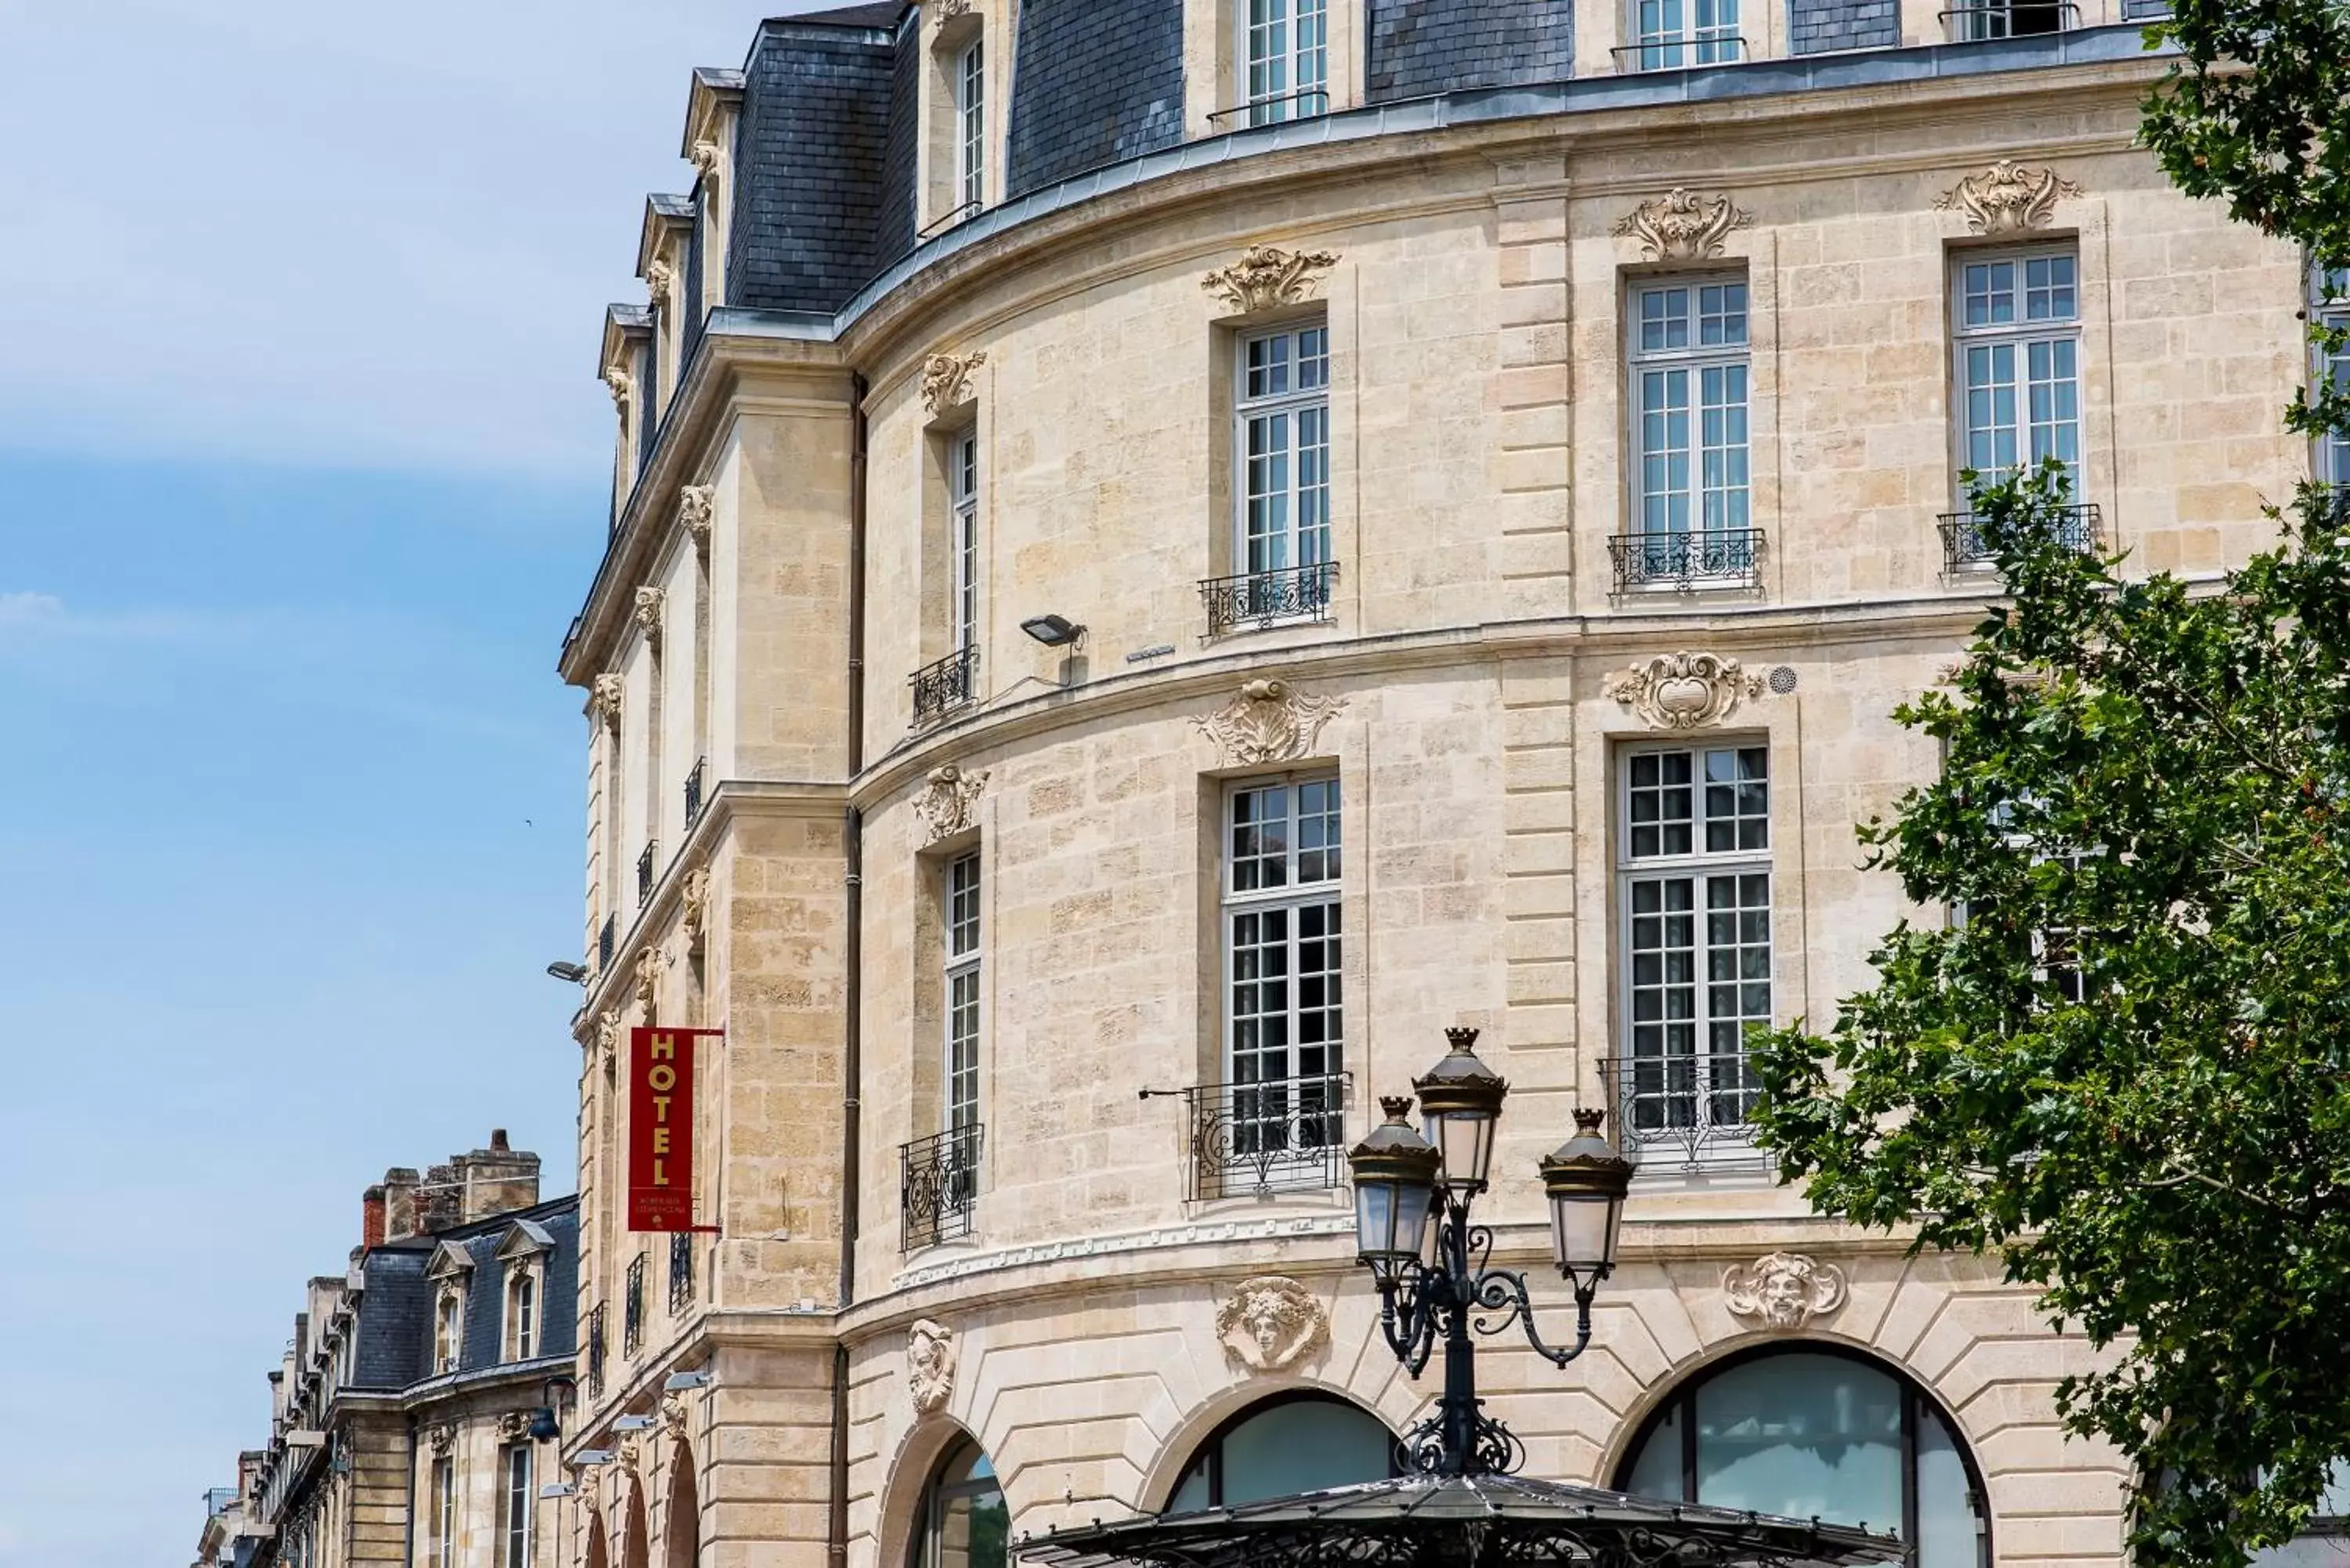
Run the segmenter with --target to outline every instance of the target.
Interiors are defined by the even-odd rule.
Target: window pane
[[[1981,1560],[1978,1517],[1973,1507],[1965,1463],[1956,1439],[1939,1413],[1922,1397],[1918,1402],[1917,1480],[1918,1521],[1916,1568],[1976,1568]]]
[[[1228,1506],[1388,1477],[1393,1438],[1380,1423],[1364,1412],[1332,1401],[1310,1400],[1277,1405],[1236,1427],[1222,1442],[1223,1506]]]
[[[1794,1352],[1733,1366],[1696,1390],[1698,1499],[1701,1503],[1896,1530],[1902,1524],[1901,1390],[1891,1377],[1855,1361]]]

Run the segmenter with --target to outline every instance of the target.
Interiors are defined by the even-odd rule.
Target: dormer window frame
[[[556,1248],[552,1234],[532,1220],[517,1220],[508,1228],[493,1255],[505,1269],[501,1298],[500,1355],[507,1361],[526,1361],[544,1355],[546,1293],[546,1262]]]
[[[432,1376],[440,1376],[461,1369],[463,1356],[466,1308],[475,1262],[469,1251],[456,1243],[445,1241],[437,1245],[426,1265],[425,1278],[435,1286],[431,1327]]]
[[[985,18],[975,9],[941,19],[930,38],[921,116],[925,168],[921,177],[920,238],[927,239],[981,214],[992,200],[991,182],[995,176],[994,94],[987,75],[991,50]]]

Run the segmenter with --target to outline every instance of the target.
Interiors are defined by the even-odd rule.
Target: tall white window
[[[519,1262],[514,1265],[516,1272],[509,1291],[508,1317],[510,1327],[509,1355],[514,1360],[526,1360],[535,1356],[537,1341],[537,1281],[528,1265]]]
[[[1336,1082],[1345,1070],[1343,1028],[1340,786],[1336,777],[1253,783],[1233,788],[1227,797],[1223,882],[1226,1053],[1235,1152],[1336,1141],[1343,1102]]]
[[[978,574],[979,570],[978,443],[974,430],[956,436],[948,443],[952,567],[951,594],[954,649],[960,653],[978,646]]]
[[[1760,1085],[1746,1064],[1746,1035],[1773,1022],[1768,753],[1752,745],[1637,750],[1622,756],[1619,863],[1624,1050],[1617,1066],[1619,1123],[1635,1144],[1679,1143],[1693,1160],[1710,1144],[1743,1140],[1746,1114]]]
[[[1629,320],[1633,432],[1638,475],[1637,536],[1619,556],[1619,578],[1625,586],[1748,576],[1754,567],[1754,539],[1752,532],[1749,425],[1750,372],[1748,286],[1742,278],[1726,276],[1642,284],[1635,287]]]
[[[1241,469],[1235,554],[1236,569],[1246,576],[1234,603],[1211,609],[1211,630],[1243,620],[1318,615],[1326,612],[1332,571],[1329,507],[1329,359],[1327,326],[1317,322],[1243,337],[1238,349],[1235,443]]]
[[[1619,59],[1628,56],[1632,67],[1640,70],[1669,69],[1731,62],[1742,58],[1739,0],[1636,0],[1634,16],[1636,43],[1617,52]]]
[[[2314,270],[2313,280],[2314,318],[2329,328],[2350,331],[2350,267]],[[2350,431],[2337,430],[2321,441],[2317,456],[2317,478],[2325,483],[2350,486]],[[2319,381],[2350,394],[2350,341],[2340,348],[2320,351],[2314,373]]]
[[[984,99],[984,65],[982,40],[974,40],[958,57],[955,67],[955,99],[958,183],[957,201],[967,215],[984,202],[986,133]]]
[[[500,1568],[530,1568],[533,1462],[532,1447],[527,1442],[512,1445],[504,1450],[502,1469],[504,1487]]]
[[[433,1461],[431,1472],[430,1498],[432,1512],[431,1560],[436,1568],[453,1568],[456,1557],[457,1513],[453,1458],[442,1458]]]
[[[2039,251],[1962,254],[1954,264],[1952,287],[1960,467],[1988,474],[2005,473],[2053,456],[2075,472],[2080,459],[2079,316],[2076,256],[2068,251]]]
[[[980,1121],[979,1085],[982,940],[981,916],[981,857],[976,851],[957,857],[948,864],[943,880],[946,1016],[943,1107],[944,1130],[954,1131],[974,1126]]]
[[[456,1369],[462,1352],[463,1328],[463,1295],[455,1290],[446,1290],[441,1295],[436,1305],[434,1344],[434,1370],[436,1374]]]
[[[1249,123],[1255,126],[1326,113],[1328,109],[1326,18],[1326,0],[1247,0],[1244,43]]]

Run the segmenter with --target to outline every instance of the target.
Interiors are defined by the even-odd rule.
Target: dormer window
[[[436,1303],[433,1351],[433,1370],[436,1376],[456,1370],[462,1355],[463,1297],[456,1290],[443,1290]]]
[[[966,213],[974,213],[983,204],[986,144],[983,43],[975,37],[962,52],[955,65],[956,116],[959,202]]]
[[[923,89],[922,118],[925,129],[922,239],[934,235],[980,214],[988,201],[989,128],[985,45],[982,17],[967,12],[942,19],[928,47],[928,78]]]
[[[555,1245],[551,1233],[533,1220],[515,1220],[501,1239],[494,1255],[505,1269],[503,1304],[502,1358],[511,1361],[525,1361],[543,1354],[544,1324],[542,1313],[546,1262]]]
[[[526,1269],[516,1273],[509,1288],[507,1309],[508,1338],[507,1354],[512,1360],[526,1360],[535,1356],[537,1341],[537,1281],[535,1272]]]

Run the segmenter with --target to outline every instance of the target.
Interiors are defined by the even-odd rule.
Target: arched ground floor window
[[[1827,1346],[1764,1348],[1716,1365],[1681,1385],[1650,1418],[1618,1470],[1617,1487],[1637,1494],[1901,1532],[1915,1568],[1989,1568],[1991,1560],[1987,1503],[1973,1459],[1940,1407],[1911,1381],[1875,1360]]]
[[[1233,1505],[1319,1489],[1387,1478],[1396,1474],[1395,1439],[1382,1422],[1357,1407],[1330,1396],[1308,1392],[1279,1396],[1248,1407],[1220,1426],[1194,1452],[1164,1511],[1172,1513]]]
[[[909,1568],[1006,1568],[1010,1517],[990,1459],[977,1444],[966,1438],[952,1446],[941,1460],[923,1492],[919,1528],[913,1537]]]

